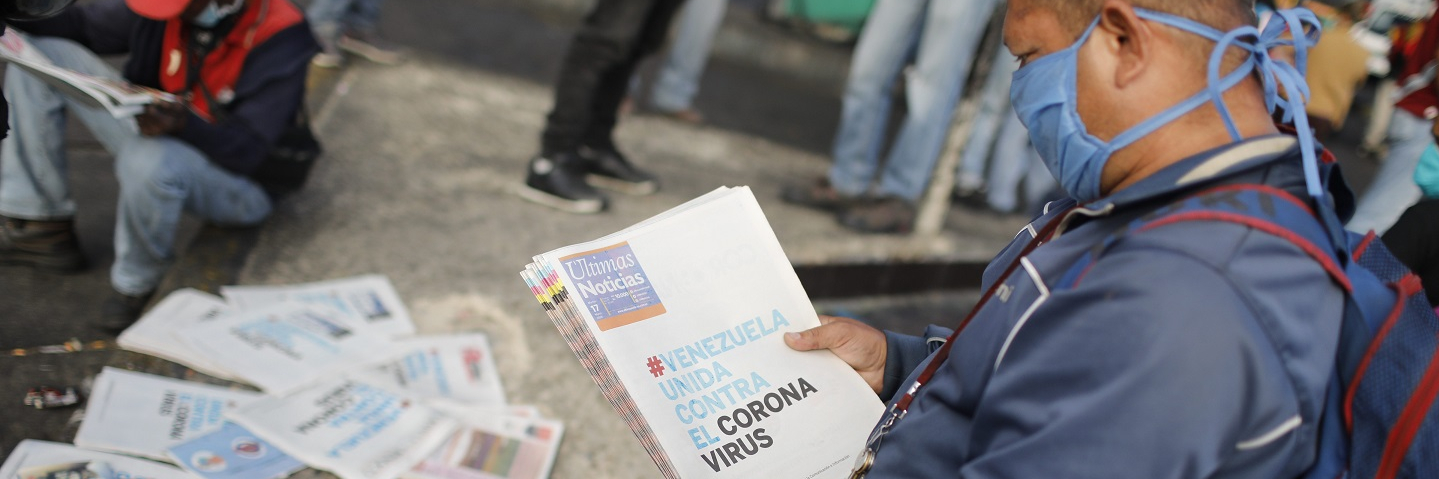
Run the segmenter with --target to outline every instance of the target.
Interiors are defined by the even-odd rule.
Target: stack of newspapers
[[[534,406],[508,405],[488,340],[482,333],[417,337],[408,313],[387,277],[365,276],[303,285],[225,287],[222,298],[189,289],[171,294],[119,337],[120,347],[173,361],[213,376],[254,386],[259,391],[195,382],[107,367],[95,378],[74,444],[23,441],[0,467],[0,478],[143,478],[269,479],[286,477],[307,466],[329,471],[344,479],[545,478],[550,472],[564,429],[559,422],[542,417]],[[133,457],[172,463],[178,468]]]
[[[667,478],[842,478],[847,476],[883,406],[869,386],[846,364],[828,351],[798,353],[785,346],[782,335],[819,326],[817,315],[750,189],[723,188],[609,236],[537,255],[521,275],[576,356]]]

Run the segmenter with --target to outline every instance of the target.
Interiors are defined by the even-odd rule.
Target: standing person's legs
[[[912,204],[916,203],[926,188],[943,145],[959,98],[963,95],[964,84],[994,7],[994,0],[943,0],[930,2],[919,44],[916,68],[906,77],[908,113],[881,177],[880,190],[881,195],[896,197]]]
[[[654,0],[626,49],[628,56],[613,64],[607,69],[602,71],[594,93],[590,121],[580,146],[603,150],[614,150],[613,132],[618,122],[618,110],[628,91],[630,81],[641,60],[660,49],[666,40],[672,19],[684,4],[685,0]]]
[[[1419,200],[1422,194],[1413,179],[1414,171],[1425,149],[1434,143],[1431,120],[1424,120],[1402,109],[1396,109],[1392,118],[1389,131],[1389,154],[1365,193],[1358,202],[1357,211],[1346,227],[1352,231],[1365,232],[1373,230],[1382,235],[1400,216],[1410,206]]]
[[[656,78],[651,97],[651,103],[656,109],[670,113],[692,111],[692,103],[708,60],[713,40],[724,17],[728,0],[688,0],[677,21],[675,39]]]
[[[1020,186],[1027,174],[1034,166],[1031,162],[1032,150],[1029,145],[1028,132],[1012,110],[1009,110],[1006,120],[999,134],[990,168],[988,202],[991,208],[1002,213],[1014,213],[1020,209],[1019,199]]]
[[[355,0],[314,0],[306,11],[306,16],[309,23],[321,48],[321,53],[316,56],[313,61],[318,66],[330,68],[339,66],[342,62],[343,58],[338,46],[339,38],[344,30],[344,25]]]
[[[555,89],[555,100],[541,139],[541,154],[530,161],[524,188],[517,191],[518,195],[530,201],[567,212],[586,214],[603,212],[609,200],[588,183],[591,178],[600,177],[636,193],[653,192],[657,185],[652,177],[633,168],[614,149],[610,134],[617,120],[617,112],[657,10],[669,10],[671,17],[681,0],[599,0],[575,36],[565,57]],[[581,156],[582,149],[596,148],[604,144],[600,155]]]
[[[961,156],[961,165],[957,175],[956,192],[973,194],[978,191],[985,185],[986,165],[990,163],[991,156],[1007,118],[1014,115],[1009,103],[1009,92],[1013,73],[1018,65],[1005,46],[1001,45],[994,53],[990,71],[986,78],[978,112],[973,120],[971,133]]]
[[[928,1],[910,0],[877,0],[855,48],[843,101],[841,121],[833,146],[833,164],[829,173],[829,183],[841,196],[855,197],[865,194],[874,180],[889,113],[893,83],[903,68],[916,41]]]
[[[599,0],[573,39],[563,62],[555,90],[554,104],[542,136],[542,154],[546,156],[578,150],[595,120],[594,115],[603,79],[619,66],[632,61],[633,49],[638,42],[649,14],[659,0]]]
[[[379,35],[379,23],[382,4],[384,0],[352,0],[350,8],[346,12],[342,22],[343,27],[338,38],[338,46],[373,62],[384,64],[396,64],[403,60],[404,54],[401,48],[391,43]]]

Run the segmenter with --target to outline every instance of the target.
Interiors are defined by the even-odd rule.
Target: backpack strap
[[[1330,233],[1318,219],[1315,209],[1306,202],[1283,190],[1269,186],[1253,184],[1237,184],[1221,186],[1201,191],[1142,216],[1116,231],[1083,255],[1061,278],[1058,284],[1067,287],[1077,286],[1099,258],[1115,244],[1129,235],[1187,222],[1224,222],[1242,225],[1285,240],[1293,244],[1317,262],[1335,282],[1350,293],[1354,290],[1346,270],[1347,262],[1341,263],[1334,253],[1348,249],[1333,242]]]

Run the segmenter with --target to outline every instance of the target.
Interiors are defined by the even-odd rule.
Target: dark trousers
[[[631,77],[643,57],[658,50],[666,39],[670,22],[682,4],[684,0],[599,0],[574,38],[564,60],[555,90],[555,103],[542,137],[542,148],[545,155],[574,150],[582,146],[598,148],[614,148],[612,134],[617,122],[618,110],[627,93]]]
[[[1439,199],[1422,201],[1405,212],[1394,226],[1389,229],[1382,240],[1395,256],[1421,277],[1431,303],[1439,307]]]

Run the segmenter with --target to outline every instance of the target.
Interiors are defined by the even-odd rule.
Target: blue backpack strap
[[[1085,254],[1066,271],[1057,284],[1072,287],[1078,284],[1097,260],[1116,243],[1129,235],[1178,223],[1193,222],[1224,222],[1242,225],[1289,241],[1321,265],[1334,281],[1348,292],[1353,292],[1353,287],[1345,270],[1348,263],[1338,259],[1337,252],[1346,249],[1333,243],[1330,231],[1321,224],[1313,207],[1286,191],[1269,186],[1253,184],[1235,184],[1205,190],[1160,208],[1134,221],[1112,234]]]

